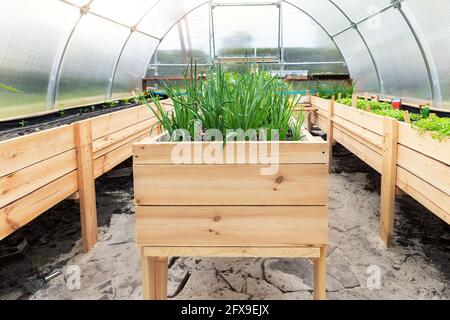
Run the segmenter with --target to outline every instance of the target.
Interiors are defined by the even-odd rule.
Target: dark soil
[[[134,107],[140,104],[133,101],[127,102],[120,100],[113,100],[118,102],[118,105],[113,106],[107,103],[98,104],[90,106],[69,109],[62,111],[56,111],[53,113],[34,117],[32,116],[22,120],[6,121],[0,122],[0,141],[6,140],[26,135],[61,126],[115,112]],[[163,96],[159,96],[163,99],[168,98]]]

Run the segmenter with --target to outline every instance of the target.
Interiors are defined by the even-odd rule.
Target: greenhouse
[[[0,300],[446,300],[450,298],[450,0],[439,0],[3,0],[0,5]]]

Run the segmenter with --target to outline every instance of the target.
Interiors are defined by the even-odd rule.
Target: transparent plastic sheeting
[[[383,97],[400,97],[417,103],[430,102],[435,108],[450,109],[450,0],[245,0],[47,0],[0,0],[0,83],[18,89],[23,93],[14,93],[0,88],[0,119],[127,96],[139,92],[142,77],[167,70],[180,70],[188,58],[198,58],[199,63],[208,64],[220,55],[247,52],[272,56],[276,61],[274,67],[336,73],[349,72],[356,83],[358,92],[378,93]],[[171,58],[162,54],[170,50],[174,53]],[[168,66],[154,67],[165,62]]]

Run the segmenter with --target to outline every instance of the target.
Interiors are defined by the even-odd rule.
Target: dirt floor
[[[330,245],[327,286],[329,299],[450,299],[450,227],[407,196],[398,199],[395,232],[395,246],[387,251],[379,238],[379,194],[380,176],[340,146],[336,147],[330,186]],[[131,161],[127,161],[117,169],[97,180],[97,191],[100,238],[99,242],[89,254],[81,254],[79,214],[78,205],[71,201],[65,201],[0,243],[0,299],[114,299],[141,299],[140,261],[135,241]],[[263,259],[226,259],[170,258],[170,264],[168,293],[172,299],[312,299],[312,269],[309,260]],[[54,279],[43,280],[47,275]]]

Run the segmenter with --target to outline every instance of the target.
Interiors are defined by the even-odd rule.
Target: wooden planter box
[[[408,194],[427,208],[444,221],[450,224],[450,138],[440,141],[433,139],[429,133],[421,134],[409,125],[393,119],[383,117],[364,111],[317,97],[311,97],[311,105],[319,110],[313,117],[313,122],[323,130],[328,133],[331,139],[341,144],[381,174],[383,178],[382,186],[381,219],[381,236],[388,245],[392,245],[394,214],[394,207],[396,187]]]
[[[170,156],[174,147],[195,146],[202,154],[207,148],[216,147],[223,148],[222,143],[191,142],[183,143],[173,143],[161,142],[155,139],[146,139],[134,145],[134,163],[137,241],[142,251],[144,282],[144,298],[149,299],[161,299],[166,298],[167,256],[297,257],[315,258],[316,264],[316,298],[325,298],[325,263],[328,238],[328,143],[310,137],[308,142],[279,142],[278,172],[263,176],[260,170],[268,165],[250,162],[248,156],[242,164],[224,161],[232,150],[246,150],[247,156],[251,148],[263,146],[258,142],[243,143],[236,142],[227,144],[223,155],[224,163],[214,164],[207,160],[197,158],[194,164],[174,164]]]
[[[94,180],[132,156],[132,144],[148,137],[152,129],[158,122],[147,106],[138,106],[68,125],[0,142],[0,241],[52,207],[77,192],[80,196],[81,217],[84,249],[88,250],[97,241],[97,229]],[[157,130],[153,130],[153,135],[157,135]]]

